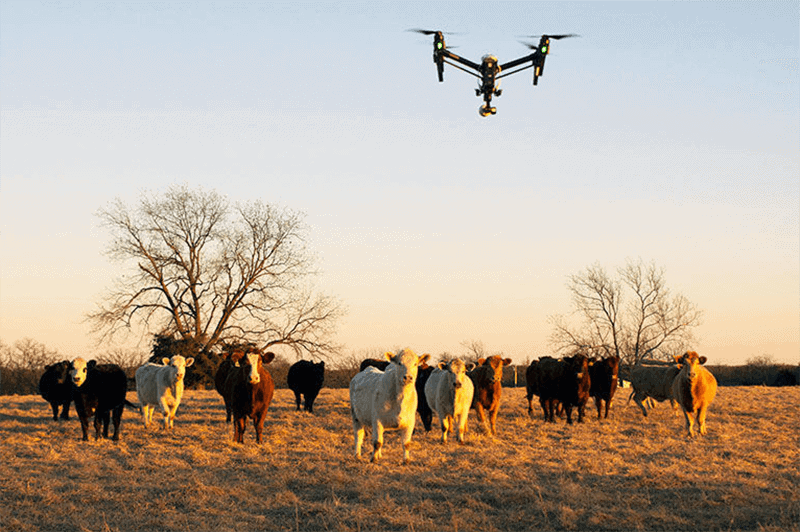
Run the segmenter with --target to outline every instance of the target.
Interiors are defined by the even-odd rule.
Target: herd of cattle
[[[418,356],[407,348],[396,353],[387,352],[384,359],[366,359],[350,382],[349,393],[356,457],[360,457],[366,429],[370,429],[372,437],[372,462],[381,458],[384,430],[399,430],[404,448],[404,461],[408,461],[410,444],[418,412],[426,431],[431,431],[434,412],[441,428],[441,442],[446,443],[449,432],[455,432],[459,443],[464,443],[469,411],[473,408],[484,431],[494,436],[500,403],[503,368],[512,362],[497,355],[479,359],[476,364],[466,364],[459,359],[428,366],[430,355]],[[120,420],[125,406],[140,410],[148,427],[156,408],[163,412],[165,430],[171,429],[183,394],[186,368],[193,364],[194,359],[174,356],[157,363],[147,363],[136,370],[135,377],[139,406],[126,401],[127,379],[123,370],[115,364],[100,364],[80,358],[47,366],[40,380],[40,393],[51,405],[54,419],[69,419],[69,406],[73,401],[81,423],[83,441],[88,439],[89,419],[94,418],[95,438],[108,437],[110,421],[114,426],[113,440],[119,439]],[[607,417],[619,380],[619,357],[591,358],[578,354],[560,359],[542,357],[532,362],[526,371],[528,414],[534,418],[533,396],[538,396],[545,421],[554,422],[557,415],[565,415],[567,423],[573,423],[573,409],[577,409],[577,420],[582,423],[589,398],[594,398],[599,418]],[[694,437],[696,423],[701,434],[706,434],[705,420],[708,407],[716,393],[716,379],[702,366],[707,358],[690,351],[675,358],[675,364],[664,366],[636,365],[630,372],[631,396],[646,417],[653,401],[669,401],[683,410],[688,436]],[[234,441],[242,443],[249,418],[253,422],[257,442],[261,443],[265,417],[274,392],[274,382],[266,367],[274,358],[274,353],[236,352],[225,354],[215,376],[215,388],[224,400],[227,421],[234,423]],[[286,382],[295,395],[297,410],[313,411],[313,404],[324,382],[324,362],[299,361],[290,367]]]

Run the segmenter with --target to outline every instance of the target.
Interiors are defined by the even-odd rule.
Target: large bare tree
[[[580,350],[599,352],[605,355],[618,355],[624,364],[635,364],[645,358],[668,359],[671,354],[685,350],[693,342],[692,329],[700,324],[702,313],[683,295],[671,293],[666,285],[664,269],[651,264],[646,265],[641,260],[629,262],[617,271],[617,277],[612,277],[598,263],[570,277],[567,285],[572,297],[574,312],[571,319],[561,315],[550,317],[554,327],[551,340],[557,349],[567,352]]]
[[[334,326],[342,311],[339,301],[313,291],[314,261],[306,246],[307,229],[302,215],[257,200],[233,204],[217,192],[183,186],[172,186],[162,193],[143,194],[133,207],[118,198],[97,214],[113,236],[108,248],[110,258],[129,267],[88,317],[102,337],[143,327],[146,332],[190,340],[205,353],[224,343],[254,342],[264,349],[280,344],[317,356],[327,356],[338,348],[331,341]]]

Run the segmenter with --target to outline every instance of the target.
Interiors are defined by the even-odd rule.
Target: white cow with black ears
[[[415,416],[418,403],[418,397],[415,385],[419,365],[425,362],[431,357],[427,354],[419,358],[412,350],[406,349],[395,354],[388,352],[384,354],[389,363],[384,372],[374,367],[369,367],[355,375],[349,384],[349,390],[354,433],[355,457],[360,458],[366,427],[371,426],[372,432],[373,450],[371,461],[375,462],[382,457],[383,433],[387,430],[400,430],[404,448],[404,464],[410,460],[409,448],[416,420]]]
[[[138,397],[142,407],[145,427],[147,427],[152,419],[156,407],[160,406],[164,413],[165,430],[173,428],[176,412],[180,403],[184,389],[184,380],[186,368],[193,364],[194,358],[185,359],[182,355],[175,355],[170,359],[166,357],[162,359],[163,365],[148,363],[136,370],[135,377]]]

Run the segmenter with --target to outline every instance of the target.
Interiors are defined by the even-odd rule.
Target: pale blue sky
[[[27,335],[74,357],[93,347],[82,319],[118,272],[102,253],[107,237],[93,213],[117,196],[133,203],[141,191],[184,182],[218,190],[235,200],[255,197],[307,213],[321,269],[320,286],[350,308],[337,338],[352,351],[408,346],[420,352],[460,354],[463,341],[476,340],[520,362],[550,353],[548,315],[570,312],[567,277],[598,261],[611,271],[636,257],[665,267],[669,286],[705,311],[696,349],[715,362],[738,363],[764,353],[795,363],[800,357],[800,103],[798,2],[315,3],[1,2],[0,13],[0,338],[8,344]],[[452,31],[447,43],[473,61],[490,51],[503,62],[527,54],[518,36],[543,33],[578,33],[582,37],[554,42],[544,75],[533,88],[529,71],[504,79],[495,117],[479,118],[474,78],[447,67],[444,84],[437,81],[430,38],[404,31],[415,26]]]

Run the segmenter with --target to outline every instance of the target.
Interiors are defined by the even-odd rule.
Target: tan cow
[[[714,398],[717,390],[717,383],[715,377],[705,368],[701,366],[708,359],[704,356],[699,356],[696,352],[690,351],[683,355],[674,357],[681,370],[672,382],[672,395],[682,408],[686,423],[686,427],[689,437],[694,437],[694,414],[701,435],[707,434],[705,421],[708,407]]]

